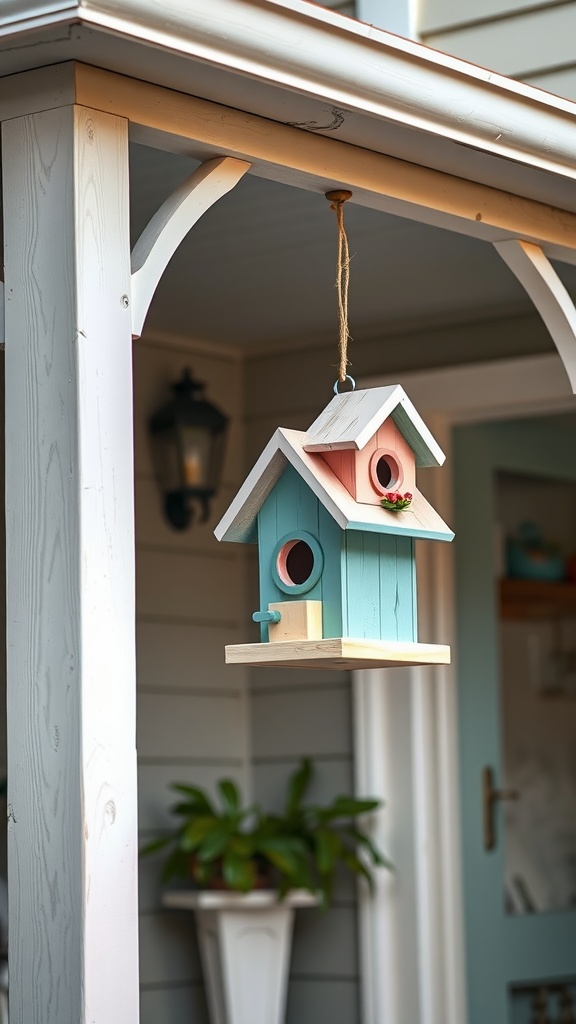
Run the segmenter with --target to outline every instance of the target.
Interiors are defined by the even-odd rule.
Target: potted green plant
[[[339,796],[324,806],[303,803],[313,775],[311,760],[305,757],[289,779],[283,813],[265,813],[255,804],[243,808],[238,788],[232,780],[222,779],[217,784],[219,806],[203,789],[177,782],[171,786],[182,798],[170,809],[179,822],[173,833],[155,840],[143,848],[141,854],[148,855],[164,849],[170,852],[163,868],[163,880],[191,877],[199,888],[222,888],[245,893],[264,885],[277,888],[281,900],[292,889],[305,889],[320,896],[322,906],[329,906],[336,868],[342,867],[364,878],[373,886],[371,866],[391,866],[356,819],[380,807],[380,800]]]
[[[339,796],[323,806],[305,802],[313,774],[311,759],[304,758],[289,779],[282,813],[265,812],[256,804],[243,807],[237,784],[228,779],[218,781],[216,802],[201,788],[180,783],[171,784],[181,798],[171,809],[178,822],[173,832],[148,844],[141,852],[148,855],[165,849],[168,855],[163,868],[163,881],[175,878],[192,879],[197,891],[165,892],[164,905],[195,910],[212,1024],[281,1024],[287,988],[290,940],[295,906],[330,906],[336,869],[343,868],[373,884],[373,867],[390,865],[357,819],[381,806],[379,800]],[[262,962],[267,963],[265,986],[262,980]]]

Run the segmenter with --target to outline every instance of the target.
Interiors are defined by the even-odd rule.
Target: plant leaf
[[[213,806],[205,793],[197,787],[181,783],[172,783],[171,788],[189,797],[195,805],[200,805],[206,813],[214,814],[215,811]]]
[[[194,818],[189,824],[185,826],[180,837],[179,845],[181,849],[187,852],[191,852],[195,851],[211,832],[219,828],[220,824],[219,820],[213,816],[204,815]]]
[[[190,868],[190,855],[179,849],[174,850],[165,863],[162,873],[162,881],[166,882],[175,877],[179,877],[184,878],[188,876]]]
[[[303,798],[309,786],[313,774],[313,770],[311,760],[306,757],[301,760],[299,768],[290,776],[288,783],[288,788],[285,808],[287,816],[293,816],[299,809]]]
[[[342,855],[342,860],[351,871],[356,874],[364,877],[369,885],[370,891],[374,891],[374,882],[372,874],[370,871],[360,858],[352,851],[344,849]]]
[[[350,826],[345,829],[346,834],[353,838],[356,843],[364,848],[369,854],[374,864],[392,870],[394,866],[390,860],[386,858],[367,834],[352,826]]]
[[[223,858],[223,876],[225,881],[229,888],[244,892],[248,892],[253,888],[255,880],[255,866],[253,861],[238,856],[228,851]]]
[[[197,855],[200,862],[212,861],[218,858],[224,854],[230,842],[230,830],[227,824],[216,823],[216,827],[207,836],[197,848]]]
[[[328,821],[340,818],[354,818],[366,813],[373,811],[381,805],[381,801],[377,799],[364,799],[362,800],[351,797],[339,796],[326,808],[318,808],[317,813],[319,818],[324,821]]]
[[[149,842],[139,849],[139,856],[147,856],[151,855],[175,841],[173,836],[166,836]]]
[[[223,804],[227,811],[235,814],[239,811],[240,805],[240,796],[239,791],[235,783],[229,779],[221,779],[218,783],[218,789],[222,799]]]
[[[315,839],[315,844],[316,864],[320,875],[327,875],[332,874],[337,863],[341,856],[343,845],[341,837],[335,831],[323,828],[318,830]]]

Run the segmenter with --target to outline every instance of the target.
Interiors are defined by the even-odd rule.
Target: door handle
[[[520,798],[520,793],[515,790],[500,790],[495,788],[494,773],[492,767],[485,767],[482,773],[483,830],[484,842],[484,849],[489,852],[496,847],[496,835],[495,812],[496,805],[501,801],[516,800]]]

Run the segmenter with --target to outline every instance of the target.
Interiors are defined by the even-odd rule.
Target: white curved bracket
[[[527,292],[547,327],[560,355],[574,393],[576,393],[576,309],[570,296],[548,259],[538,245],[517,239],[510,239],[505,241],[494,243],[495,248]]]
[[[132,337],[140,337],[145,319],[156,288],[170,259],[191,228],[214,203],[233,188],[252,165],[245,161],[228,157],[222,157],[206,161],[174,191],[153,216],[134,246],[131,259],[132,271]]]

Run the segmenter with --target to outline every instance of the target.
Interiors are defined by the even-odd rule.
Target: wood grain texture
[[[345,637],[314,641],[288,641],[281,644],[269,643],[230,645],[225,648],[226,664],[242,664],[256,667],[262,665],[283,667],[322,668],[353,670],[364,668],[396,667],[402,665],[450,664],[450,649],[445,645],[422,644],[403,641],[387,641],[365,640]]]
[[[82,1024],[138,1021],[138,947],[137,936],[133,454],[130,314],[122,298],[130,292],[127,122],[119,118],[80,107],[65,107],[3,124],[3,147],[6,287],[6,386],[9,778],[10,782],[10,1013],[13,1024]]]
[[[281,615],[280,623],[269,623],[269,637],[272,642],[278,642],[295,639],[322,639],[322,601],[282,601],[268,605],[271,611],[279,611]]]
[[[96,96],[104,108],[130,118],[132,139],[144,145],[203,156],[224,154],[253,162],[253,173],[318,192],[325,192],[327,182],[340,183],[354,190],[353,202],[490,241],[519,236],[543,245],[549,256],[571,262],[576,261],[576,215],[488,186],[354,146],[242,112],[80,64],[76,69],[77,96],[82,103]],[[481,135],[466,133],[471,143]],[[481,142],[486,143],[485,125]]]
[[[172,256],[184,238],[199,219],[210,207],[233,188],[250,167],[248,162],[222,156],[205,162],[168,197],[150,221],[135,244],[132,254],[132,332],[134,337],[139,337],[152,299],[159,282]]]

